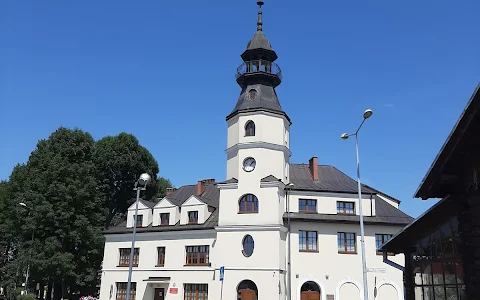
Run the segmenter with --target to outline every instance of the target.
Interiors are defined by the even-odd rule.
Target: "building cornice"
[[[280,181],[265,182],[261,182],[260,184],[260,188],[267,188],[276,187],[281,189],[285,188],[285,184],[282,181],[278,180]]]
[[[230,154],[236,155],[239,150],[242,149],[262,148],[265,149],[279,151],[283,151],[287,157],[291,157],[292,153],[291,152],[286,146],[282,145],[275,144],[263,142],[250,142],[248,143],[240,143],[236,144],[225,150],[227,154],[228,155],[232,155]]]
[[[216,226],[215,229],[218,232],[247,231],[278,231],[287,232],[287,228],[285,226],[281,225],[226,225],[222,226]]]
[[[219,189],[222,190],[234,189],[238,189],[238,183],[218,183],[216,184]]]

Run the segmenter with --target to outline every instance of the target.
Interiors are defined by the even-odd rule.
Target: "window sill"
[[[127,265],[117,265],[117,267],[123,267],[121,268],[125,267],[129,267],[128,263]],[[135,267],[138,267],[138,264],[134,264],[131,266]]]
[[[318,250],[299,250],[299,252],[308,253],[317,253],[320,251]]]
[[[344,215],[355,216],[358,214],[354,213],[347,213],[337,212],[337,215]]]
[[[185,264],[184,267],[189,267],[204,266],[211,266],[211,263],[205,263],[203,264]]]
[[[195,225],[199,223],[197,222],[189,222],[186,224],[191,225]]]
[[[160,224],[160,226],[169,226],[169,223],[165,224]]]
[[[348,251],[338,251],[338,254],[351,254],[355,255],[358,253],[356,251],[352,252]]]
[[[239,211],[238,214],[257,214],[258,212],[259,211],[255,212],[248,212],[250,211],[246,212],[243,212]]]
[[[317,211],[305,210],[299,210],[299,213],[310,213],[314,214],[318,212]]]
[[[164,267],[164,264],[158,264],[154,267]]]

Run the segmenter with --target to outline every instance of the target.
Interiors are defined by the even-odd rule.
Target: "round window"
[[[244,256],[249,257],[253,254],[254,246],[254,241],[251,235],[246,235],[243,240],[243,251]]]

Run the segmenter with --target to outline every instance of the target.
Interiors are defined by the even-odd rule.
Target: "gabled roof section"
[[[235,178],[231,178],[222,182],[217,182],[217,184],[225,184],[234,183],[238,183],[238,179]]]
[[[377,196],[375,196],[375,204],[376,216],[364,216],[364,220],[365,224],[389,225],[392,226],[405,226],[414,220],[414,219],[398,209],[394,207],[384,200]],[[291,219],[301,221],[335,223],[341,222],[342,223],[359,223],[361,218],[357,215],[326,214],[299,213],[295,212],[290,213],[284,213],[284,218],[287,218],[289,214]]]
[[[147,208],[153,209],[152,208],[158,203],[154,202],[145,200],[141,198],[139,199],[139,203],[140,203],[146,207]],[[132,208],[135,208],[135,200],[128,208],[128,210]]]
[[[383,196],[388,198],[393,201],[398,203],[399,205],[401,202],[402,201],[398,199],[391,196],[376,189],[371,187],[371,186],[364,184],[361,185],[363,186],[374,191],[378,194],[383,195]]]
[[[263,182],[274,182],[279,181],[281,180],[272,175],[268,175],[270,176],[267,176],[261,179],[260,181]]]
[[[478,84],[469,101],[436,157],[420,185],[415,193],[415,197],[424,199],[433,198],[441,198],[453,191],[445,191],[446,186],[443,186],[442,177],[451,177],[457,175],[456,173],[461,172],[463,165],[452,162],[451,170],[448,170],[448,163],[455,159],[461,160],[462,156],[466,158],[468,152],[476,151],[472,148],[479,145],[474,143],[478,141],[478,131],[480,127],[480,84]]]
[[[357,182],[333,166],[327,165],[318,165],[318,181],[313,181],[308,164],[291,164],[289,170],[290,182],[294,184],[292,190],[300,190],[322,192],[347,193],[358,193]],[[362,187],[362,193],[375,194],[378,192],[364,185]]]
[[[168,202],[170,205],[175,206],[177,206],[171,202],[168,198],[165,197],[161,199],[156,203],[154,208],[155,208],[159,207],[161,203],[166,202]]]
[[[181,187],[174,192],[169,195],[165,197],[173,204],[177,206],[181,206],[190,196],[194,195],[200,199],[208,205],[214,207],[218,207],[218,201],[220,193],[218,188],[213,184],[206,184],[203,192],[200,196],[196,195],[197,185],[186,185]]]

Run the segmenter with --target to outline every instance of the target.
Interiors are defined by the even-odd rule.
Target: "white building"
[[[257,31],[241,56],[245,63],[237,70],[237,81],[243,90],[234,109],[228,116],[227,175],[227,181],[201,180],[195,185],[182,186],[157,202],[140,201],[132,279],[135,299],[147,300],[266,299],[292,300],[363,299],[357,182],[332,166],[319,165],[315,156],[306,164],[290,164],[289,136],[291,121],[280,105],[275,90],[282,80],[280,69],[274,62],[278,58],[262,30],[261,12],[259,12]],[[403,299],[402,271],[385,264],[375,249],[413,219],[398,209],[400,201],[365,185],[362,198],[365,223],[366,260],[368,269],[369,299]],[[127,220],[120,226],[107,230],[100,296],[101,300],[125,299],[130,249],[134,222],[134,207],[129,207]],[[402,255],[388,257],[392,261],[402,265],[404,260]],[[224,267],[224,278],[220,282],[220,268]]]

